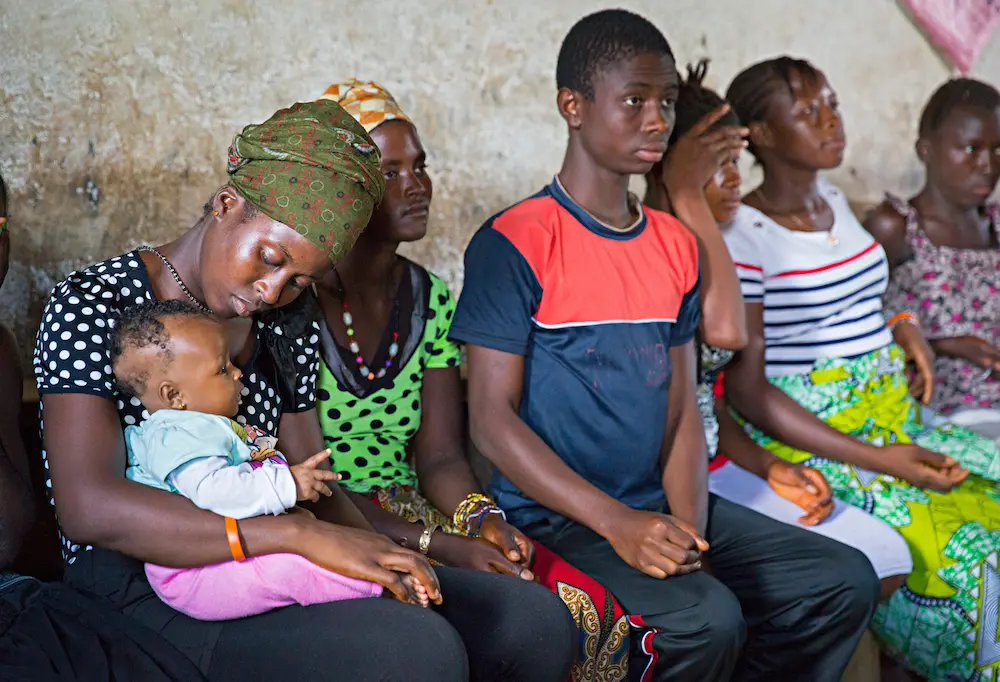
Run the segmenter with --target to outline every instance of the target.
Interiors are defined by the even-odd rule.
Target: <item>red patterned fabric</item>
[[[720,451],[709,461],[708,468],[709,472],[715,471],[731,461],[725,454]],[[713,387],[713,391],[716,401],[724,395],[723,380],[724,372],[720,372]]]
[[[969,72],[994,30],[1000,22],[1000,0],[902,0],[902,4],[912,13],[914,19],[932,42],[963,75]]]
[[[535,559],[531,569],[538,583],[555,593],[567,607],[576,623],[578,640],[577,658],[567,682],[625,682],[628,678],[631,637],[628,620],[621,606],[605,587],[533,540]],[[413,488],[406,486],[392,486],[372,492],[370,502],[411,522],[432,523],[440,524],[449,532],[458,532],[451,520],[442,514]]]
[[[619,604],[605,587],[533,540],[535,559],[532,569],[538,582],[555,593],[569,609],[577,625],[578,635],[578,658],[568,682],[619,682],[628,678],[630,634],[628,618]]]

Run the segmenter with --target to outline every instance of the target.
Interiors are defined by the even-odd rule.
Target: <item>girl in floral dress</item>
[[[936,355],[934,389],[930,406],[943,414],[969,408],[1000,410],[1000,339],[1000,252],[997,234],[997,205],[987,202],[1000,177],[1000,93],[990,85],[970,79],[954,79],[941,86],[929,100],[920,119],[917,153],[926,170],[925,187],[909,201],[890,196],[865,220],[865,226],[885,248],[893,272],[885,301],[891,309],[914,312]]]

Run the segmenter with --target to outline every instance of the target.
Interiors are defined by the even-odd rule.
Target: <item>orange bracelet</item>
[[[246,556],[243,550],[242,543],[240,538],[238,525],[236,519],[226,516],[225,521],[226,531],[229,544],[233,558],[238,562],[246,561]]]
[[[887,327],[891,330],[898,324],[905,321],[909,321],[917,325],[917,316],[908,312],[901,312],[892,316],[887,323]]]

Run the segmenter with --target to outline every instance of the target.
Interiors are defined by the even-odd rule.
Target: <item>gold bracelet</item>
[[[425,524],[425,528],[420,537],[418,547],[421,554],[426,555],[428,554],[429,548],[433,534],[440,527],[439,524]]]

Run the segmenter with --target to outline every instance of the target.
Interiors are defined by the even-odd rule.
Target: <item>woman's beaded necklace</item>
[[[144,251],[152,253],[159,258],[172,276],[177,285],[190,301],[201,311],[210,315],[214,315],[214,312],[194,296],[185,284],[176,270],[169,260],[158,250],[152,246],[142,245],[136,248],[139,251]]]
[[[349,311],[342,277],[338,274],[338,294],[342,303],[342,320],[346,329],[349,350],[354,354],[359,373],[370,381],[374,381],[385,376],[399,352],[399,298],[397,294],[394,298],[393,313],[393,324],[392,341],[389,347],[388,356],[383,366],[376,373],[371,370],[361,354],[359,345],[355,337],[355,331],[353,327],[353,317]]]

